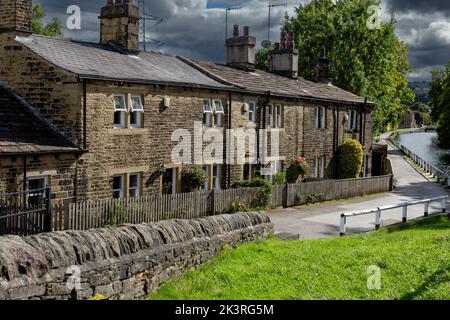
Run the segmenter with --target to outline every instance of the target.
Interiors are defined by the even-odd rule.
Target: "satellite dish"
[[[270,48],[272,44],[271,41],[267,40],[264,40],[261,45],[263,46],[261,47],[268,49]]]

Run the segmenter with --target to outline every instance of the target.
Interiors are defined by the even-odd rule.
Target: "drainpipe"
[[[337,152],[338,152],[339,144],[339,120],[340,108],[340,104],[337,104],[336,107],[336,112],[335,127],[334,132],[335,136],[334,141],[334,147],[335,167],[335,176],[337,179],[338,175],[338,172],[339,164]]]
[[[228,122],[227,129],[231,131],[232,125],[232,93],[230,90],[228,100],[228,107],[227,124]],[[226,165],[227,171],[227,189],[231,189],[231,165],[229,162],[232,160],[230,158]],[[226,148],[225,159],[229,158],[228,157],[228,153],[232,151]],[[229,143],[227,140],[227,132],[225,135],[225,145],[226,147]],[[231,143],[230,146],[228,147],[231,147]]]
[[[271,92],[267,91],[265,95],[265,100],[262,105],[262,107],[259,111],[259,115],[261,116],[261,110],[262,112],[262,119],[260,118],[258,122],[260,125],[262,120],[262,129],[266,129],[266,109],[270,101]],[[259,125],[258,124],[257,133],[257,165],[261,167],[260,150],[260,136],[261,126]]]
[[[83,79],[83,149],[86,150],[87,150],[87,84],[86,79]]]
[[[24,156],[23,159],[23,176],[24,174],[23,181],[23,192],[24,190],[23,197],[23,206],[26,207],[26,201],[27,203],[26,195],[25,191],[27,190],[27,156]]]

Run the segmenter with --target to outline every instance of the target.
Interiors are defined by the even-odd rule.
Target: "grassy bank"
[[[443,217],[410,223],[399,227],[386,228],[374,233],[349,237],[320,240],[283,242],[275,239],[244,245],[234,250],[227,249],[217,258],[198,270],[190,271],[180,279],[168,282],[156,293],[148,299],[450,299],[450,221]],[[369,290],[367,286],[367,278],[374,273],[368,273],[368,266],[379,266],[381,270],[381,290]]]

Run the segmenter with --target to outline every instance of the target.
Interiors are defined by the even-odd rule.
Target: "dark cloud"
[[[432,12],[437,12],[445,14],[450,15],[450,0],[386,0],[389,8],[394,10],[396,12],[403,12],[412,11],[424,13],[425,12],[429,13]]]
[[[233,24],[249,25],[257,39],[258,44],[267,38],[267,5],[269,0],[147,0],[146,12],[163,19],[163,23],[154,27],[150,21],[147,28],[148,37],[165,43],[162,47],[154,46],[149,48],[199,59],[223,62],[225,58],[224,40],[225,36],[224,20],[225,22],[224,7],[242,6],[242,10],[230,12],[229,21],[229,35]],[[411,64],[417,71],[411,77],[425,79],[430,77],[429,71],[433,68],[442,67],[450,60],[450,0],[430,0],[422,1],[400,0],[382,0],[388,18],[393,9],[398,23],[396,32],[409,48],[409,55]],[[70,38],[91,41],[99,41],[99,26],[98,17],[100,8],[106,4],[106,0],[36,0],[43,4],[47,12],[47,19],[58,16],[64,23],[67,18],[66,11],[68,6],[74,4],[80,6],[82,13],[82,30],[75,31],[65,30],[65,36]],[[271,39],[275,40],[279,35],[279,30],[285,11],[292,13],[294,6],[309,0],[288,0],[288,7],[274,8],[272,15]]]

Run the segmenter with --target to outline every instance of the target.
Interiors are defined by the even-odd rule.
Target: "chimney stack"
[[[244,33],[241,37],[239,34],[239,26],[234,24],[233,33],[233,37],[226,40],[227,54],[227,65],[244,69],[251,70],[255,70],[256,50],[256,38],[250,35],[250,28],[247,26],[244,27]]]
[[[320,57],[318,58],[317,71],[317,82],[322,83],[331,84],[332,78],[331,80],[330,73],[330,69],[331,61],[326,56],[326,50],[324,47],[321,51]]]
[[[0,33],[7,32],[15,32],[23,36],[24,35],[28,36],[32,34],[32,0],[0,0]]]
[[[280,38],[280,44],[275,44],[275,51],[271,53],[270,57],[269,66],[269,71],[275,74],[296,79],[298,78],[298,55],[299,53],[297,49],[295,49],[294,38],[293,32],[290,32],[286,38],[286,32],[282,31]]]
[[[101,9],[101,14],[99,18],[101,23],[100,38],[100,42],[103,44],[111,44],[117,46],[125,51],[131,52],[135,52],[139,51],[139,22],[140,16],[138,7],[132,3],[132,0],[107,0],[107,5]]]

